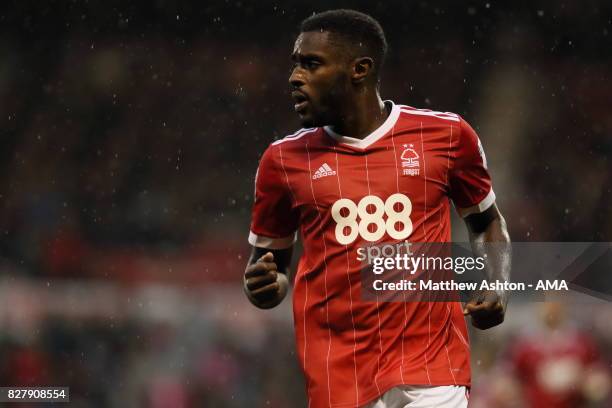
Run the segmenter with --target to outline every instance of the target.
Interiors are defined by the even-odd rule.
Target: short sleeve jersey
[[[449,242],[451,234],[450,209],[452,201],[462,217],[489,209],[495,199],[484,153],[478,137],[469,124],[456,114],[412,108],[387,101],[391,113],[380,127],[362,140],[336,134],[330,127],[303,129],[271,144],[261,158],[256,178],[256,187],[249,241],[253,246],[275,249],[288,248],[301,234],[304,249],[293,283],[293,307],[298,355],[305,374],[310,407],[358,407],[376,398],[398,384],[424,385],[470,385],[469,349],[467,331],[460,304],[455,302],[375,302],[362,300],[358,248],[372,244],[405,242]]]

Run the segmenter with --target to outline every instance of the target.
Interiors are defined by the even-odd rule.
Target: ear
[[[352,66],[352,78],[351,78],[354,83],[360,83],[364,81],[372,74],[373,68],[373,59],[369,57],[359,57],[354,60]]]

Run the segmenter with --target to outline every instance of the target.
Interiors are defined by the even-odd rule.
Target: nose
[[[295,66],[289,78],[289,82],[292,87],[296,89],[300,88],[301,86],[305,85],[305,82],[299,66]]]

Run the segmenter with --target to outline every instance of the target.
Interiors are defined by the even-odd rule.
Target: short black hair
[[[355,10],[345,9],[335,9],[315,14],[302,21],[300,28],[300,32],[327,31],[339,35],[343,39],[355,46],[354,52],[359,54],[354,56],[365,56],[372,57],[374,61],[374,70],[377,77],[385,59],[387,51],[387,44],[384,32],[379,22],[372,17],[366,14]],[[364,50],[367,55],[361,54]]]

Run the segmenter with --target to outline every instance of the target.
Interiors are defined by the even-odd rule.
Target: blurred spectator
[[[541,313],[542,325],[536,332],[522,335],[512,343],[510,353],[510,363],[514,370],[515,377],[522,387],[528,407],[553,408],[586,407],[606,399],[610,391],[610,376],[609,369],[603,361],[591,334],[567,323],[567,313],[561,303],[543,303]]]

